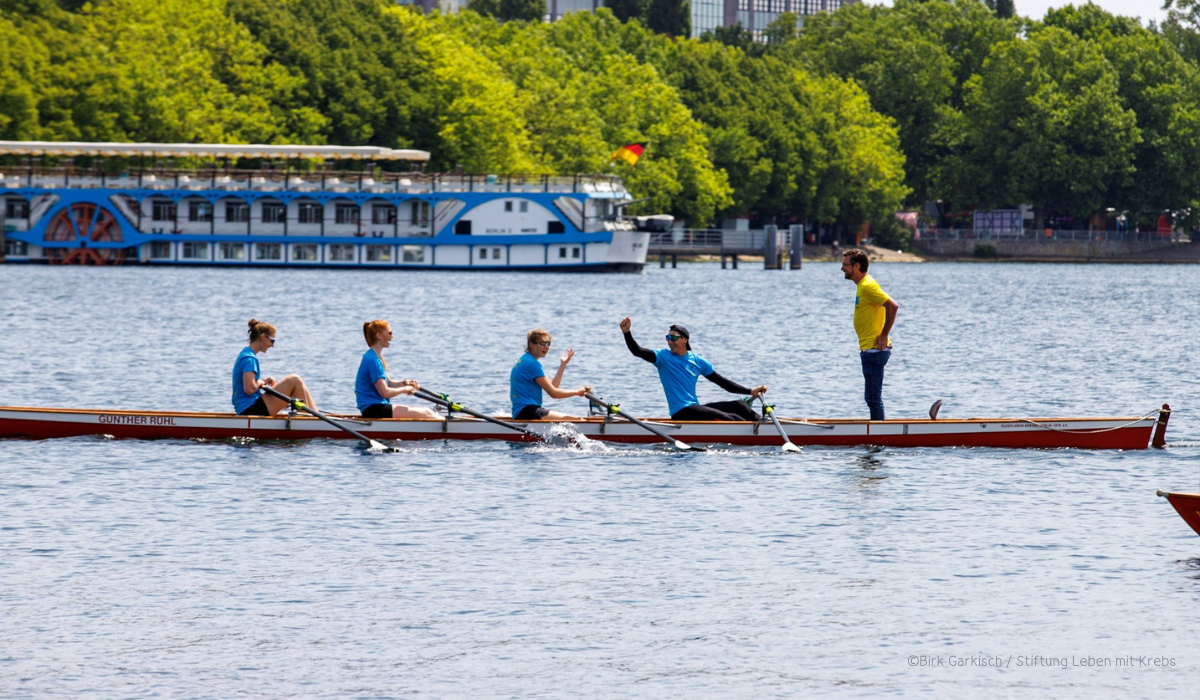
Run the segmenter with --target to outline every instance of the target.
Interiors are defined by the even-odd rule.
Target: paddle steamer
[[[640,271],[645,262],[650,233],[636,231],[622,212],[632,200],[620,179],[613,175],[520,177],[504,175],[426,174],[419,169],[431,155],[424,151],[365,147],[29,142],[0,142],[0,195],[3,199],[3,248],[7,262],[410,269],[589,271]],[[234,167],[255,162],[254,170]]]

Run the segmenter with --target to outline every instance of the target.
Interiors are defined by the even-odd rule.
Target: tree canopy
[[[1088,4],[1060,8],[1033,20],[1015,16],[1010,0],[895,0],[893,7],[857,4],[803,18],[784,12],[757,37],[737,25],[692,40],[688,0],[624,0],[544,24],[545,0],[477,0],[457,15],[430,14],[381,0],[0,0],[0,139],[370,144],[430,150],[432,169],[539,174],[615,171],[644,202],[634,212],[669,212],[699,226],[723,217],[750,216],[764,222],[883,222],[898,208],[935,200],[958,208],[1033,205],[1039,210],[1079,216],[1112,207],[1148,222],[1166,210],[1187,217],[1200,212],[1200,18],[1200,0],[1172,0],[1163,25],[1146,27]],[[617,146],[647,141],[647,152],[636,166],[609,160]]]

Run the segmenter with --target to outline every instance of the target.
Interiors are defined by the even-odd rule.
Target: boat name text
[[[136,425],[165,426],[175,426],[174,417],[170,416],[138,415],[100,415],[97,421],[101,424]]]

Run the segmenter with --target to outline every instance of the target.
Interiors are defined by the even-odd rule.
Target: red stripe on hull
[[[953,432],[929,434],[813,435],[791,435],[793,443],[803,446],[849,446],[868,445],[899,448],[942,447],[1123,449],[1132,450],[1147,448],[1154,425],[1150,424],[1093,432],[1071,432],[1043,430]],[[347,433],[325,429],[307,430],[304,425],[323,426],[312,420],[293,420],[294,429],[218,427],[212,428],[187,425],[136,425],[119,423],[102,425],[82,422],[0,418],[0,436],[40,439],[100,435],[137,439],[197,439],[220,440],[243,438],[266,440],[305,440],[317,438],[352,439]],[[427,431],[400,433],[355,426],[363,434],[378,440],[500,440],[528,442],[533,439],[517,432],[445,433],[440,422],[432,423]],[[702,435],[679,433],[679,438],[688,442],[750,446],[779,446],[782,440],[771,429],[761,429],[757,435],[720,434],[715,431]],[[613,434],[588,434],[589,439],[615,443],[646,444],[662,442],[650,433]]]

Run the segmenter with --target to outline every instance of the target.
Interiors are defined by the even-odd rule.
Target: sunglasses
[[[538,345],[544,347],[551,347],[551,345],[552,341],[535,341],[534,345]]]
[[[674,334],[669,334],[665,336],[668,342],[674,342],[684,337],[683,336]]]
[[[276,338],[267,336],[266,338],[269,342],[271,346],[275,346],[275,339]]]

